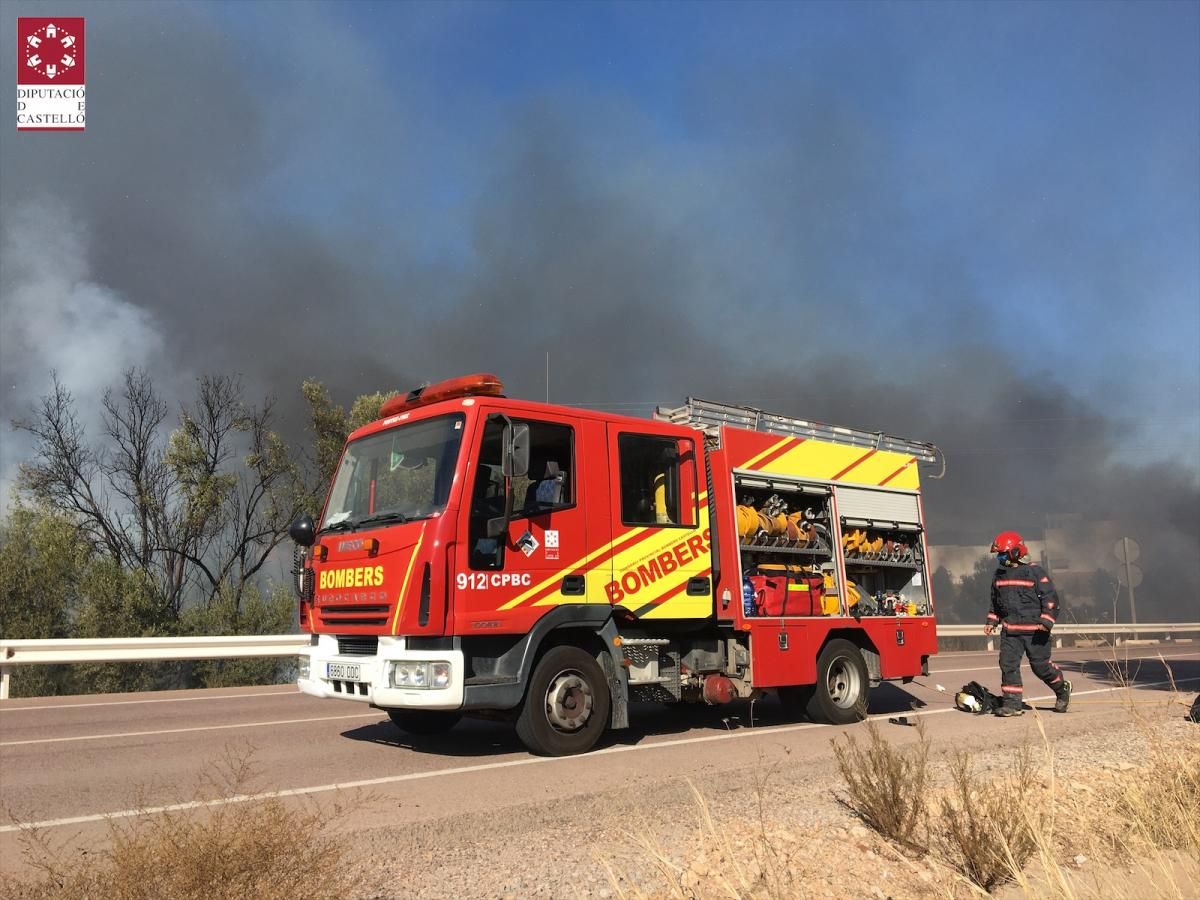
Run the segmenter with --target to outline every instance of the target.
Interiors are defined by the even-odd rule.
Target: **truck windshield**
[[[360,527],[426,518],[443,510],[448,500],[464,426],[464,415],[454,414],[404,425],[356,440],[347,447],[338,467],[320,530],[348,531]]]

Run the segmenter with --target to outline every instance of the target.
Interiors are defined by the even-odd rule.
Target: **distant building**
[[[980,559],[991,556],[986,545],[972,544],[974,545],[934,545],[928,547],[931,574],[941,566],[956,580],[974,574],[976,564]],[[1042,565],[1045,557],[1044,542],[1026,540],[1026,546],[1030,549],[1030,559]]]
[[[1123,535],[1117,521],[1088,519],[1079,514],[1048,514],[1042,540],[1026,540],[1031,560],[1047,569],[1064,598],[1068,615],[1079,622],[1111,619],[1115,601],[1113,583],[1122,564],[1114,553],[1114,547]],[[979,545],[938,545],[928,547],[931,573],[943,566],[955,581],[973,574],[978,560],[987,555],[986,548]],[[1122,588],[1122,616],[1127,614],[1125,592]]]

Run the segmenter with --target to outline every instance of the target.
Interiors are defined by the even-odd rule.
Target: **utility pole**
[[[1136,615],[1135,590],[1135,580],[1132,576],[1130,566],[1132,562],[1130,552],[1129,541],[1128,537],[1123,537],[1122,540],[1124,561],[1126,574],[1126,580],[1128,588],[1130,604],[1131,624],[1136,626],[1137,622]],[[1136,552],[1133,557],[1136,558]]]

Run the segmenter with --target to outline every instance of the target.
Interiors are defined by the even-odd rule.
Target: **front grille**
[[[338,650],[339,655],[375,656],[378,649],[378,637],[373,635],[366,636],[337,636]]]
[[[389,619],[390,607],[386,605],[338,605],[319,607],[318,613],[323,624],[330,626],[344,625],[367,626],[386,625]]]

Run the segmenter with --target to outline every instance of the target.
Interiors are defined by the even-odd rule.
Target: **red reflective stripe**
[[[1062,680],[1061,673],[1059,676],[1053,679],[1046,684],[1051,685],[1056,684]]]
[[[1005,627],[1008,631],[1034,631],[1039,630],[1043,627],[1039,624],[1006,624]]]
[[[771,451],[764,457],[754,461],[754,466],[760,469],[787,453],[804,442],[808,438],[801,438],[786,441],[780,446]]]
[[[852,470],[879,451],[873,449],[860,457],[848,466],[830,478],[835,481],[845,476]]]
[[[1042,577],[1040,580],[1041,583],[1049,583],[1050,579],[1047,577]]]
[[[907,469],[911,465],[916,462],[915,457],[910,459],[904,465],[889,475],[880,482],[880,486],[884,486]]]
[[[1056,622],[1056,619],[1054,617],[1047,614],[1041,614],[1040,618],[1047,620],[1052,623]]]
[[[1002,579],[995,582],[996,586],[1014,586],[1033,587],[1036,583],[1031,580],[1007,579]]]
[[[1002,691],[1006,693],[1023,693],[1023,687],[1019,686],[1002,686]]]
[[[999,616],[995,613],[989,612],[987,618],[991,620],[998,620]]]

